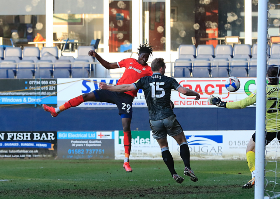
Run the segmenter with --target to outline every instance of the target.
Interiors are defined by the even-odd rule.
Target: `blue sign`
[[[195,135],[187,136],[186,134],[186,138],[189,145],[209,145],[222,144],[223,142],[223,136],[221,135]]]
[[[51,143],[39,142],[0,142],[0,148],[44,148],[48,149],[52,148]]]
[[[43,96],[0,96],[0,104],[56,104],[57,102],[57,96],[51,96],[47,97]]]
[[[58,132],[57,139],[96,139],[96,132]]]

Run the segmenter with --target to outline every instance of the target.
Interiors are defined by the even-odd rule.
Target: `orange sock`
[[[76,97],[72,99],[71,99],[59,107],[59,110],[62,111],[63,111],[71,107],[75,107],[79,105],[84,102],[83,96],[81,95],[77,97]]]
[[[125,154],[125,158],[129,158],[131,149],[131,131],[127,131],[125,132],[124,130],[124,142]]]

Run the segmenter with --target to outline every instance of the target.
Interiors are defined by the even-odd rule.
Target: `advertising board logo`
[[[151,140],[150,131],[131,131],[131,136],[132,134],[131,138],[132,136],[131,143],[134,145],[147,145],[151,143]],[[118,143],[122,145],[124,144],[124,135],[123,131],[119,131]]]
[[[186,134],[186,139],[187,139],[191,155],[196,156],[200,156],[198,157],[205,156],[222,156],[222,150],[223,140],[223,136],[221,135],[193,135],[187,136]]]
[[[204,79],[190,80],[184,79],[179,82],[179,84],[186,88],[188,88],[197,92],[201,95],[201,99],[208,99],[208,96],[215,94],[220,96],[221,99],[225,99],[229,97],[229,92],[226,91],[225,85],[226,79],[218,79],[212,80],[214,79],[208,80],[210,79]],[[179,93],[180,94],[178,94],[181,99],[193,99],[193,97],[188,97],[184,96]]]
[[[98,139],[113,139],[112,136],[112,132],[105,132],[99,131],[101,132],[96,132],[97,138]]]
[[[118,79],[111,79],[107,78],[109,79],[92,79],[84,80],[80,83],[82,84],[81,91],[83,93],[89,93],[95,90],[98,90],[99,88],[99,82],[101,82],[109,84],[116,85],[118,83]],[[139,93],[142,93],[142,89],[138,89],[141,90]],[[141,73],[141,70],[140,71]]]
[[[223,136],[221,135],[192,135],[190,136],[186,136],[187,141],[189,145],[211,145],[222,144],[223,142]]]

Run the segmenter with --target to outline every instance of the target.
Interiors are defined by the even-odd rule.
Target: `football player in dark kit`
[[[72,107],[75,107],[79,105],[84,102],[90,101],[94,101],[105,102],[116,104],[119,110],[119,115],[121,116],[124,135],[124,143],[125,155],[123,167],[127,172],[133,172],[129,163],[129,159],[131,148],[131,131],[130,127],[132,116],[132,104],[133,100],[137,95],[137,90],[135,90],[123,93],[114,92],[103,90],[94,90],[93,92],[84,94],[71,99],[64,104],[56,108],[47,106],[48,105],[43,104],[44,111],[50,112],[52,117],[56,117],[59,113]],[[105,60],[101,57],[93,50],[89,51],[88,55],[94,57],[107,69],[126,68],[122,76],[118,81],[117,85],[126,84],[130,84],[145,76],[150,76],[153,74],[151,68],[147,63],[149,57],[152,53],[152,47],[147,44],[144,44],[139,46],[138,60],[132,58],[124,59],[117,63],[110,63]]]
[[[174,78],[168,77],[164,75],[166,67],[163,58],[157,58],[152,61],[151,67],[153,72],[153,76],[148,76],[140,78],[136,83],[130,84],[125,84],[114,86],[103,83],[99,83],[100,88],[111,91],[123,92],[141,89],[143,89],[147,105],[148,105],[150,125],[153,133],[153,136],[157,141],[161,149],[162,155],[163,160],[167,166],[173,178],[179,183],[183,182],[184,178],[178,175],[175,170],[173,158],[168,148],[167,135],[172,136],[180,146],[180,155],[185,165],[184,174],[185,175],[189,176],[192,181],[196,182],[198,179],[195,175],[190,166],[190,154],[189,149],[185,135],[181,126],[177,120],[170,103],[171,90],[174,89],[183,94],[189,96],[195,96],[194,100],[199,100],[200,96],[198,93],[187,88],[182,87]]]

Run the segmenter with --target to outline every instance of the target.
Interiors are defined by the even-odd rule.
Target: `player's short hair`
[[[159,68],[165,67],[165,63],[163,58],[157,58],[153,60],[151,64],[151,67],[152,71],[158,71],[161,69]]]
[[[271,84],[276,85],[279,83],[279,78],[280,72],[279,68],[280,66],[276,65],[270,65],[267,70],[267,76],[269,79]]]
[[[147,45],[149,44],[145,44],[141,45],[140,43],[138,50],[139,54],[144,53],[149,53],[147,54],[151,55],[153,51],[152,46]]]

